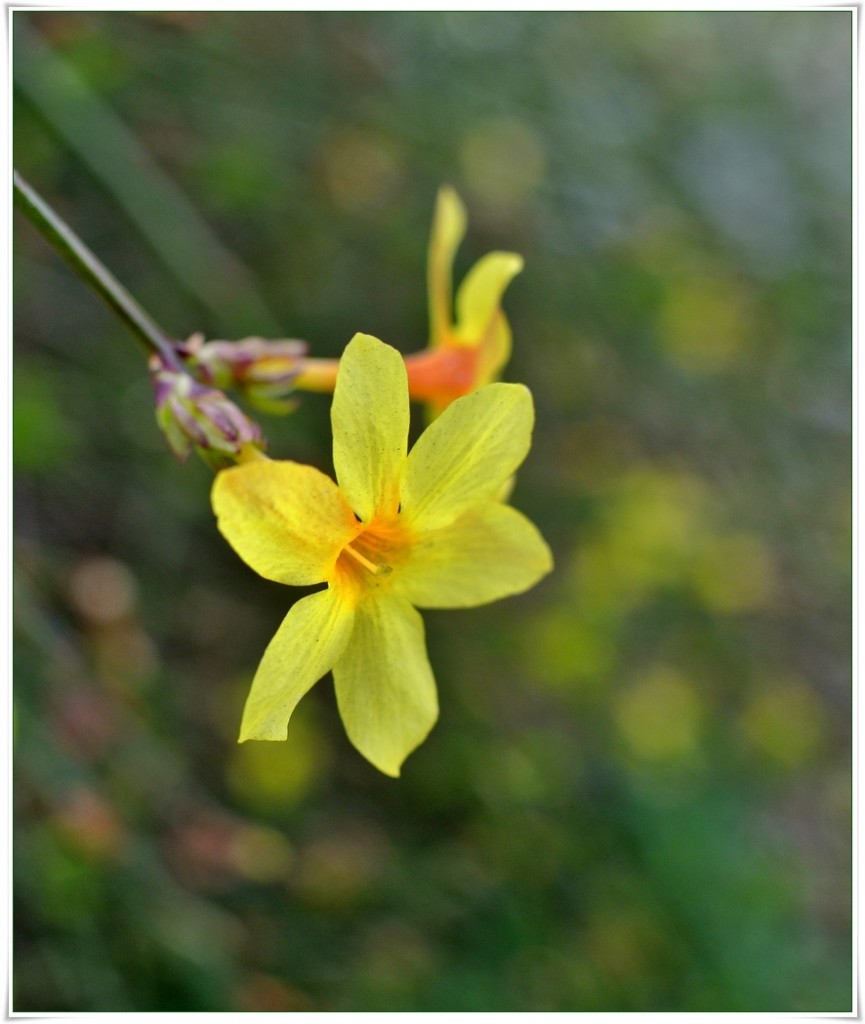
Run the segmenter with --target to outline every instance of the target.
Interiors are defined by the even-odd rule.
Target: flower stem
[[[18,173],[13,172],[13,186],[15,203],[57,253],[65,259],[77,276],[93,289],[134,333],[147,352],[157,354],[165,365],[176,371],[186,372],[175,352],[170,339],[56,212]]]
[[[330,393],[334,389],[339,363],[339,359],[313,358],[305,358],[300,361],[299,370],[292,382],[293,387],[298,390]]]

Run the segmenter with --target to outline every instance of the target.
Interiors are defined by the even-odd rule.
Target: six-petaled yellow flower
[[[511,352],[511,330],[500,304],[510,280],[523,268],[523,259],[515,253],[497,251],[486,254],[472,267],[457,291],[454,311],[452,284],[455,254],[465,235],[467,219],[464,206],[452,187],[442,187],[438,194],[428,252],[428,282],[430,325],[430,341],[427,351],[406,357],[412,398],[425,402],[432,417],[439,414],[451,401],[497,379]]]
[[[400,353],[369,335],[355,335],[341,361],[332,404],[333,456],[337,482],[311,466],[262,458],[222,471],[215,481],[212,498],[220,530],[241,558],[263,577],[293,586],[328,585],[294,604],[267,649],[253,681],[243,715],[239,739],[285,740],[293,708],[318,679],[332,669],[339,711],[351,742],[373,765],[396,777],[404,760],[426,737],[438,717],[436,686],[426,652],[423,622],[416,608],[453,608],[479,605],[529,589],[553,567],[550,551],[532,522],[500,500],[503,487],[529,451],[534,414],[530,392],[522,385],[496,383],[453,402],[408,451],[409,403],[406,368]]]

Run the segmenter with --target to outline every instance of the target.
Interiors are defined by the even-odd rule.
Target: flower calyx
[[[219,390],[196,381],[187,372],[169,367],[159,356],[152,356],[149,365],[155,400],[157,422],[174,454],[183,461],[193,449],[214,469],[221,469],[242,459],[248,449],[264,450],[265,444],[259,427]]]

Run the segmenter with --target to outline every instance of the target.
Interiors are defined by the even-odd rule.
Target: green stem
[[[133,332],[148,352],[157,354],[168,367],[180,371],[184,369],[174,350],[170,339],[56,212],[17,172],[13,172],[13,186],[15,203],[59,255],[63,257],[78,276],[94,290]]]

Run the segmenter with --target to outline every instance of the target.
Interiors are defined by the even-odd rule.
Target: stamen
[[[390,574],[392,571],[392,567],[385,565],[377,565],[369,560],[354,549],[350,545],[346,545],[343,550],[368,570],[377,576]]]

